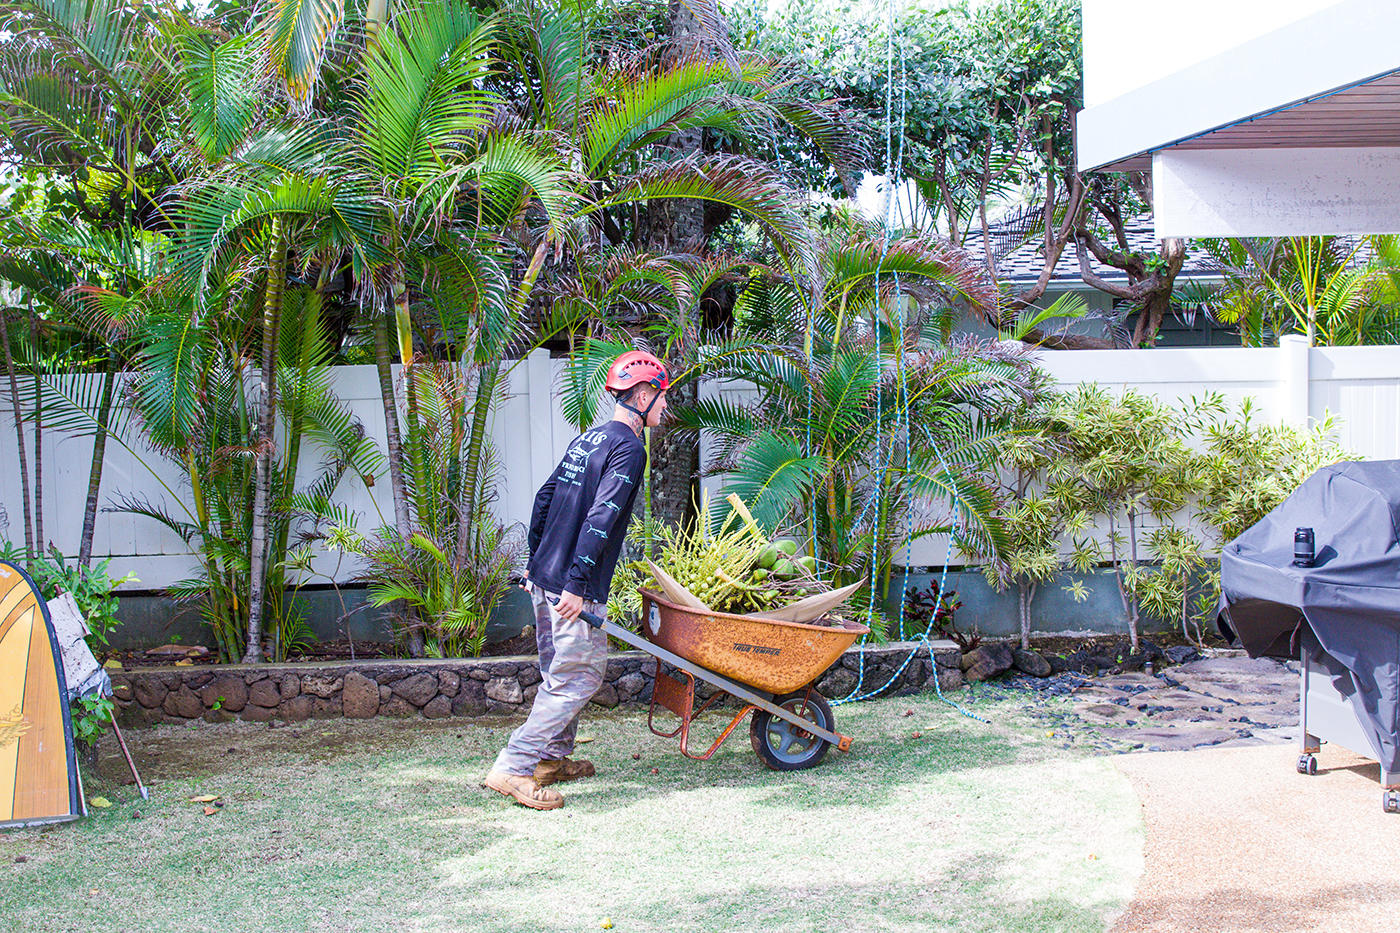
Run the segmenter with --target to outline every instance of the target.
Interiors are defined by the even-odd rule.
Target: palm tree
[[[702,364],[716,380],[742,380],[755,386],[758,398],[750,405],[709,398],[678,414],[682,426],[712,431],[719,441],[711,472],[725,475],[726,487],[744,498],[760,523],[771,529],[791,528],[807,540],[838,582],[868,576],[887,585],[895,549],[928,534],[951,532],[967,553],[994,554],[1001,538],[987,477],[1007,419],[1031,384],[1025,355],[999,346],[950,339],[951,299],[995,300],[964,253],[920,240],[883,241],[866,233],[827,242],[821,254],[822,287],[815,301],[789,280],[758,278],[742,293],[736,312],[742,322],[734,338],[715,347]]]
[[[1259,346],[1286,333],[1303,333],[1311,344],[1339,345],[1372,342],[1387,335],[1386,316],[1371,313],[1377,308],[1370,295],[1381,268],[1361,261],[1361,255],[1370,238],[1322,237],[1210,239],[1199,241],[1223,279],[1221,285],[1184,289],[1181,301],[1188,306],[1203,308],[1224,323],[1238,325],[1244,344]]]

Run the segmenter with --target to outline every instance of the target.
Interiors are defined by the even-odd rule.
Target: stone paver
[[[1092,745],[1115,751],[1170,751],[1194,748],[1296,743],[1299,739],[1297,666],[1266,659],[1250,659],[1241,652],[1221,651],[1211,656],[1149,675],[1137,671],[1096,676],[1068,673],[1045,679],[1014,677],[1001,688],[1029,691],[1038,698],[1032,712],[1068,742]],[[1067,697],[1069,705],[1049,702],[1055,696]]]

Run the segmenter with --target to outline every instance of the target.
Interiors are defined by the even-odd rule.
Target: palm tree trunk
[[[43,408],[42,404],[41,365],[38,319],[31,299],[28,304],[31,339],[34,358],[33,382],[34,390],[34,483],[33,491],[34,507],[35,543],[38,553],[42,555],[45,551],[46,545],[43,524],[42,459],[43,432],[42,421]]]
[[[411,523],[408,509],[407,494],[402,469],[402,450],[397,403],[394,389],[390,345],[389,321],[387,315],[379,314],[375,323],[375,359],[386,423],[386,441],[395,515],[395,527],[399,534],[405,538],[410,534]]]
[[[29,490],[29,484],[24,425],[16,375],[9,336],[9,315],[0,311],[0,340],[3,344],[4,357],[10,389],[17,440],[17,447],[20,472],[26,556],[26,563],[31,566],[35,552]]]
[[[411,532],[411,520],[408,503],[408,496],[402,469],[403,454],[399,424],[399,416],[394,386],[390,345],[390,325],[388,315],[378,314],[375,323],[375,357],[386,423],[386,442],[395,515],[395,527],[400,537],[406,541]],[[409,649],[411,655],[416,644],[421,655],[421,636],[407,617],[404,622],[409,631]],[[413,611],[399,600],[390,606],[391,611],[405,614]]]
[[[415,501],[429,489],[424,471],[417,386],[413,371],[414,358],[412,324],[404,268],[400,265],[396,270],[392,285],[392,295],[399,348],[400,361],[405,380],[407,444],[416,510],[420,522],[423,516],[434,507],[433,503]]]
[[[83,567],[90,567],[100,486],[103,470],[108,429],[114,392],[117,364],[113,355],[109,354],[97,419],[98,423],[95,435],[78,557],[78,564]]]
[[[263,610],[266,594],[267,535],[270,516],[270,495],[276,407],[276,379],[277,339],[285,287],[287,250],[286,238],[281,219],[276,217],[272,220],[262,333],[262,373],[263,395],[259,422],[253,511],[250,534],[250,587],[247,637],[243,663],[259,663],[262,659]]]
[[[459,508],[455,565],[459,569],[465,566],[469,555],[469,540],[479,507],[476,488],[480,478],[480,465],[484,450],[486,425],[499,376],[499,364],[488,363],[480,367],[472,418],[471,434],[468,441],[466,461],[463,465],[460,495],[462,504]]]

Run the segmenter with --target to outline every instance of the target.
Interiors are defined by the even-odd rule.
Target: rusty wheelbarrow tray
[[[589,623],[656,658],[655,680],[648,721],[651,732],[667,738],[679,736],[684,756],[707,761],[746,716],[753,711],[750,736],[755,751],[767,766],[781,770],[797,770],[817,765],[831,745],[848,751],[852,739],[835,732],[832,708],[812,685],[867,628],[853,622],[836,627],[787,622],[684,608],[647,589],[642,589],[644,638],[596,616],[583,615]],[[692,721],[720,701],[729,694],[746,704],[704,753],[692,752],[687,745]],[[680,724],[666,732],[655,725],[658,705],[678,716]],[[696,708],[697,679],[719,689]],[[679,677],[663,669],[663,662],[678,671]]]

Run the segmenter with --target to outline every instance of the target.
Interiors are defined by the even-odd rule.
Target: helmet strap
[[[632,395],[640,385],[629,390],[625,398],[621,396],[617,397],[617,404],[637,415],[641,418],[643,428],[647,427],[647,419],[656,402],[661,396],[661,391],[656,392],[644,410],[636,407],[629,402]]]

